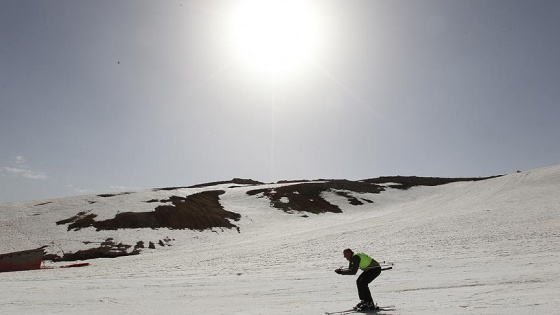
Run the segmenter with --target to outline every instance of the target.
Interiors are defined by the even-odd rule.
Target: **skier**
[[[343,252],[344,257],[349,261],[349,267],[346,269],[336,269],[335,272],[342,275],[355,275],[359,269],[363,271],[356,281],[359,297],[361,301],[353,308],[356,310],[374,310],[378,308],[373,301],[368,285],[371,282],[381,274],[381,266],[376,260],[363,253],[355,253],[350,249],[345,249]]]

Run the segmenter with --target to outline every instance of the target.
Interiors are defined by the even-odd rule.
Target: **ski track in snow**
[[[434,187],[416,187],[406,191],[394,190],[361,196],[375,202],[359,206],[350,206],[345,198],[329,193],[323,195],[326,200],[341,207],[344,213],[309,214],[306,218],[271,208],[267,199],[245,194],[251,187],[218,186],[196,189],[138,192],[105,199],[92,196],[61,199],[37,207],[38,202],[0,203],[0,252],[32,248],[48,239],[64,250],[76,250],[83,246],[80,240],[102,240],[117,233],[118,241],[157,240],[167,236],[175,240],[173,246],[143,251],[140,255],[109,259],[91,259],[89,267],[0,273],[0,314],[320,314],[347,309],[357,303],[356,276],[338,276],[332,270],[347,265],[341,251],[348,247],[368,253],[378,260],[394,263],[393,270],[383,272],[370,286],[375,301],[382,305],[395,305],[394,310],[376,312],[385,314],[560,314],[560,264],[560,165],[477,182],[460,182]],[[197,231],[143,230],[96,231],[90,228],[71,233],[66,231],[66,225],[56,226],[54,222],[70,217],[89,207],[102,219],[113,217],[119,211],[150,211],[156,206],[144,201],[216,189],[227,190],[220,200],[225,209],[241,214],[240,233],[234,230]],[[55,267],[64,264],[48,263]]]

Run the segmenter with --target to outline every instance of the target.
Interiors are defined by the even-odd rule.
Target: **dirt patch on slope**
[[[415,186],[435,186],[442,185],[455,182],[476,181],[484,180],[499,177],[503,175],[499,175],[495,176],[486,177],[470,178],[448,178],[428,177],[406,176],[388,176],[371,179],[364,180],[364,182],[372,183],[376,184],[393,183],[387,186],[392,188],[401,189],[405,190]]]
[[[181,189],[188,188],[200,188],[213,186],[225,184],[240,185],[259,185],[264,183],[257,181],[256,181],[249,179],[234,178],[234,179],[227,181],[220,181],[201,184],[183,187],[177,187],[157,188],[152,190],[155,191],[168,191]]]
[[[114,218],[100,221],[96,221],[97,215],[93,213],[81,212],[70,218],[56,222],[57,225],[68,224],[68,230],[78,230],[89,227],[93,227],[99,230],[133,229],[140,228],[160,228],[201,230],[210,229],[215,227],[230,228],[237,228],[229,220],[237,221],[241,218],[239,214],[225,210],[219,202],[219,196],[225,193],[224,191],[207,191],[183,197],[174,196],[167,200],[160,201],[163,202],[171,202],[173,205],[163,205],[156,207],[154,211],[148,212],[125,212],[116,214]]]
[[[308,212],[316,214],[328,212],[339,213],[343,212],[339,207],[328,202],[321,196],[323,192],[331,191],[347,199],[351,205],[360,205],[365,202],[372,203],[371,200],[360,198],[353,196],[348,192],[365,193],[378,193],[384,190],[384,188],[373,183],[343,180],[330,180],[322,183],[303,183],[272,188],[252,190],[247,192],[248,195],[255,195],[262,194],[270,199],[271,205],[286,212],[298,211],[299,212]]]

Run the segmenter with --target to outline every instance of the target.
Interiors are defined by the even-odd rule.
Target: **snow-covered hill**
[[[394,270],[384,272],[370,285],[375,301],[382,305],[393,305],[394,309],[380,314],[559,314],[560,270],[560,165],[479,181],[458,182],[437,186],[419,186],[404,190],[366,183],[328,182],[287,183],[270,185],[254,183],[227,183],[191,188],[158,189],[120,194],[77,197],[54,200],[0,204],[0,253],[48,245],[47,252],[54,257],[98,247],[103,243],[130,245],[125,251],[130,252],[141,242],[140,254],[112,259],[93,259],[89,267],[0,273],[0,314],[99,314],[315,314],[346,309],[358,302],[354,277],[336,275],[333,270],[346,264],[341,251],[348,247],[368,253],[378,260],[393,264]],[[194,208],[215,209],[207,220],[195,230],[158,226],[169,219],[168,213],[185,210],[181,216],[170,218],[175,222],[190,222],[188,211]],[[217,217],[223,217],[230,226],[219,226]],[[47,267],[58,267],[66,262],[48,262]],[[306,206],[318,213],[301,212]],[[151,241],[156,249],[147,248]]]

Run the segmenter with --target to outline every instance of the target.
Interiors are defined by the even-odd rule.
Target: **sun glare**
[[[316,54],[319,35],[319,29],[317,16],[307,1],[297,0],[248,0],[240,3],[232,18],[232,39],[234,48],[239,57],[247,65],[252,67],[256,70],[278,75],[282,75],[295,72],[299,69]]]

